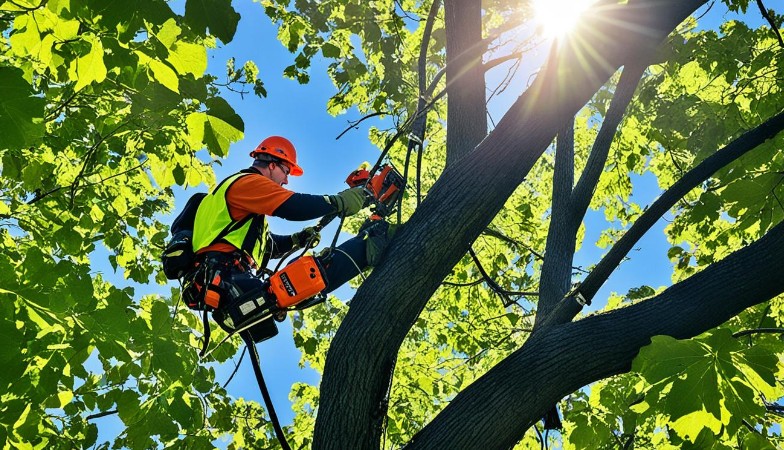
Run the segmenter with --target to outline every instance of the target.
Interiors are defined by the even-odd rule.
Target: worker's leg
[[[333,291],[353,278],[368,267],[366,256],[366,241],[360,237],[354,237],[344,242],[332,250],[329,255],[319,256],[319,261],[324,269],[327,286],[323,292],[328,293]]]
[[[384,221],[378,220],[364,224],[359,235],[346,241],[334,249],[328,257],[319,257],[320,262],[324,268],[327,287],[324,292],[329,293],[341,286],[368,268],[376,265],[391,238],[390,225]]]

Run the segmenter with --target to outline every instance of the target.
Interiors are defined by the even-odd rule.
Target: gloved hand
[[[330,201],[335,208],[337,213],[342,216],[349,216],[357,213],[365,206],[368,199],[365,191],[363,187],[352,187],[354,188],[347,189],[335,195],[330,196]]]
[[[310,247],[312,248],[317,246],[320,241],[320,234],[318,230],[314,227],[307,227],[299,232],[292,234],[291,237],[294,247],[298,248],[302,248],[306,246],[310,241]]]

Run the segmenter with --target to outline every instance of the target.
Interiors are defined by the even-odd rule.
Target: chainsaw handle
[[[320,232],[320,231],[328,225],[333,220],[337,217],[337,213],[330,213],[330,214],[323,216],[315,226],[315,229]]]

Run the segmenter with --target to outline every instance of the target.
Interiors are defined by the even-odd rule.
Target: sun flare
[[[546,37],[551,38],[562,36],[570,32],[580,20],[581,16],[596,0],[532,0],[532,6],[535,14],[534,19]]]

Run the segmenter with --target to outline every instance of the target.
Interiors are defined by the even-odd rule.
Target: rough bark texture
[[[476,149],[449,166],[418,209],[394,238],[390,251],[357,293],[327,355],[313,449],[375,449],[379,447],[383,399],[389,385],[391,368],[402,340],[442,280],[499,211],[566,120],[570,119],[620,66],[642,53],[652,51],[674,27],[707,0],[641,0],[629,3],[601,2],[575,35],[572,45],[566,45],[547,65],[530,89],[522,95],[493,131]],[[613,373],[590,362],[582,366],[550,361],[562,350],[567,351],[574,346],[560,343],[561,337],[550,332],[532,336],[533,341],[514,357],[487,374],[495,381],[494,395],[477,398],[471,413],[460,415],[440,414],[414,443],[430,449],[441,446],[437,442],[456,442],[459,435],[493,437],[487,448],[506,448],[522,436],[523,425],[511,427],[499,437],[492,434],[489,421],[476,419],[497,408],[507,411],[511,404],[516,411],[508,416],[518,419],[520,415],[539,417],[555,400],[587,383]],[[537,385],[517,381],[535,366],[539,374],[526,380],[548,380],[549,389],[534,388],[532,398],[519,402],[519,391]],[[591,331],[598,336],[614,330],[607,323]],[[563,336],[583,343],[591,340],[588,334],[577,337]],[[568,325],[559,332],[572,332]],[[528,353],[531,347],[539,353]]]
[[[551,221],[548,230],[545,255],[540,278],[538,307],[536,318],[537,323],[550,312],[546,305],[556,305],[558,300],[562,299],[569,290],[571,278],[571,268],[576,245],[575,237],[582,218],[572,213],[571,196],[574,183],[574,119],[568,119],[564,127],[560,130],[556,139],[556,149],[553,185]]]
[[[481,2],[474,0],[447,0],[444,5],[445,13],[447,65],[446,74],[448,108],[447,113],[448,132],[447,137],[447,165],[452,164],[470,152],[487,134],[487,121],[485,108],[486,98],[482,57],[484,50],[482,44],[482,23]]]

